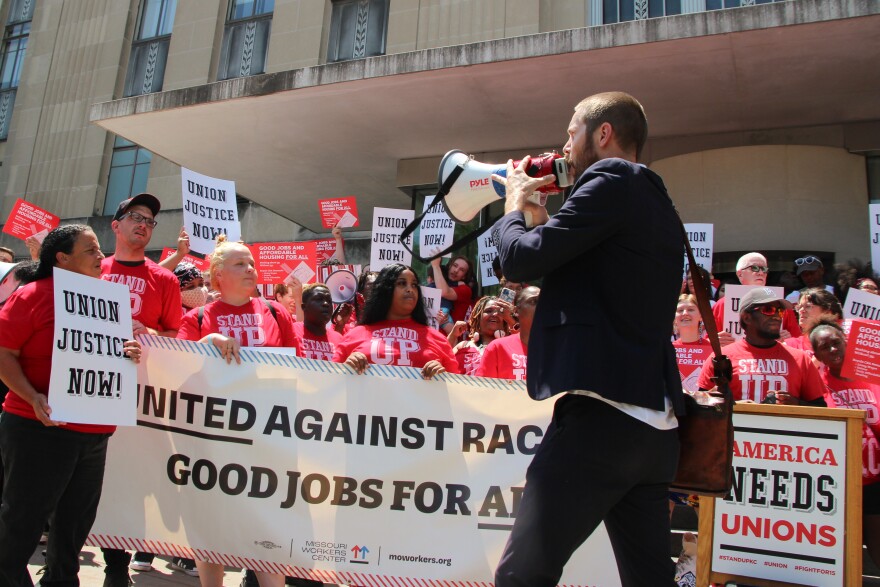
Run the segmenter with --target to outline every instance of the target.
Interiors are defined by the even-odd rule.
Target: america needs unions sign
[[[342,365],[243,348],[241,365],[224,363],[213,346],[156,337],[144,337],[145,356],[138,368],[138,426],[119,429],[110,442],[101,507],[90,540],[91,544],[188,557],[334,583],[365,585],[490,585],[520,502],[526,470],[552,414],[552,403],[531,401],[521,383],[445,374],[432,381],[423,381],[415,369],[372,365],[365,375],[356,375]],[[620,584],[607,535],[601,527],[574,555],[560,583],[567,585],[614,587]]]

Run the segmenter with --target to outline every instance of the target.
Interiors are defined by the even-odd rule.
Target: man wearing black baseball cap
[[[789,294],[786,299],[794,304],[798,302],[801,294],[804,290],[812,288],[824,288],[833,294],[833,287],[824,283],[824,264],[818,256],[814,255],[806,255],[795,260],[796,275],[801,279],[805,287]]]
[[[111,223],[111,227],[116,237],[115,253],[102,261],[102,279],[127,285],[130,292],[134,336],[146,334],[175,337],[182,317],[179,282],[172,272],[158,265],[145,257],[145,249],[149,244],[155,227],[158,223],[155,218],[161,209],[160,201],[150,193],[141,193],[120,203]],[[129,587],[128,567],[131,557],[126,551],[118,549],[102,549],[106,565],[104,587]],[[151,570],[152,555],[138,552],[132,567],[138,570]]]
[[[740,302],[740,321],[744,334],[742,339],[724,347],[724,352],[733,366],[733,378],[730,385],[734,400],[761,403],[775,403],[793,405],[803,404],[825,406],[823,398],[825,387],[816,368],[807,354],[798,349],[792,348],[778,342],[784,310],[791,309],[791,303],[778,295],[771,288],[757,287],[744,295]],[[704,364],[698,384],[701,390],[710,390],[713,386],[714,369],[711,355]]]

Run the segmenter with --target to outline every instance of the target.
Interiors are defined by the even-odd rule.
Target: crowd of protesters
[[[537,286],[501,280],[500,294],[478,297],[472,260],[460,255],[444,266],[438,258],[427,267],[427,285],[441,290],[441,308],[429,317],[415,269],[398,263],[358,275],[357,293],[348,300],[338,301],[324,282],[304,285],[293,277],[275,285],[272,300],[261,297],[255,260],[247,246],[219,239],[207,273],[182,260],[189,252],[188,235],[181,230],[175,254],[157,265],[144,255],[161,207],[157,199],[146,193],[121,203],[111,225],[116,238],[114,255],[105,259],[92,229],[76,224],[50,231],[41,247],[30,247],[35,260],[21,263],[7,274],[18,288],[0,288],[0,377],[8,388],[0,421],[0,454],[6,479],[0,482],[0,584],[30,585],[26,564],[49,524],[44,584],[76,580],[78,557],[97,511],[107,443],[114,427],[63,425],[52,420],[48,384],[54,316],[51,269],[58,267],[130,286],[134,334],[169,336],[217,346],[226,362],[238,361],[241,346],[293,347],[301,358],[340,362],[363,374],[373,364],[417,368],[427,380],[444,372],[516,380],[526,379],[530,327],[541,292]],[[880,562],[880,474],[877,436],[880,432],[880,387],[847,379],[840,373],[846,344],[842,302],[851,288],[878,295],[877,280],[870,267],[855,261],[835,266],[836,282],[829,285],[822,261],[812,254],[793,261],[793,269],[801,281],[783,296],[766,287],[769,269],[766,257],[756,252],[742,256],[735,267],[739,283],[755,287],[740,299],[740,339],[724,328],[724,297],[709,273],[701,268],[713,315],[701,317],[691,278],[686,279],[670,327],[684,390],[697,393],[713,389],[712,352],[703,325],[706,318],[716,322],[724,352],[735,366],[731,388],[737,401],[868,409],[864,429],[864,535],[871,557]],[[128,586],[130,570],[152,571],[153,554],[104,549],[107,587]],[[222,585],[223,567],[215,563],[175,558],[172,565],[211,587]],[[284,577],[264,572],[248,576],[262,586],[284,584]],[[140,357],[140,344],[130,340],[125,350],[134,361]],[[341,233],[334,231],[337,244],[336,263],[344,262]],[[12,252],[0,247],[0,262],[14,263]],[[229,328],[236,323],[254,324],[255,328]]]
[[[0,494],[0,585],[32,585],[26,564],[42,539],[47,541],[42,584],[77,584],[80,551],[90,531],[100,498],[107,444],[115,427],[65,424],[52,420],[48,384],[51,363],[54,316],[52,269],[57,267],[129,286],[134,334],[172,337],[214,345],[227,362],[240,362],[239,348],[250,346],[293,348],[299,357],[344,363],[360,374],[376,364],[418,368],[426,379],[447,373],[525,380],[529,329],[539,294],[538,287],[507,283],[506,297],[488,296],[477,298],[472,261],[460,255],[443,267],[439,260],[429,265],[429,285],[441,289],[442,308],[429,317],[415,269],[399,264],[360,273],[356,295],[336,304],[326,283],[302,284],[294,276],[274,285],[273,300],[261,297],[255,260],[247,246],[220,238],[209,259],[210,271],[203,272],[182,259],[190,253],[188,233],[181,229],[175,254],[156,264],[145,255],[160,211],[160,201],[149,194],[141,194],[121,203],[110,225],[116,238],[114,254],[105,258],[93,230],[77,224],[53,229],[40,246],[29,246],[34,260],[21,262],[5,272],[9,287],[0,288],[0,378],[4,382],[0,437],[4,493]],[[151,572],[154,554],[104,548],[105,587],[126,587],[131,583],[130,571]],[[204,587],[220,587],[223,581],[223,565],[174,557],[171,566],[199,579]],[[247,571],[243,585],[279,586],[286,581],[282,575]],[[136,362],[141,352],[138,341],[127,341],[124,352]],[[338,248],[331,262],[344,263],[341,231],[334,230]],[[0,248],[0,259],[8,270],[15,261],[12,251]],[[316,582],[288,579],[288,584],[312,585]]]

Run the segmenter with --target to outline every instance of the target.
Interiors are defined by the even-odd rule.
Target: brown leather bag
[[[708,398],[695,399],[694,395],[685,392],[685,403],[686,415],[678,418],[679,424],[680,454],[678,468],[670,490],[713,497],[723,497],[728,494],[732,485],[733,431],[733,399],[729,384],[732,377],[732,370],[730,360],[722,354],[716,327],[707,297],[707,289],[694,258],[683,223],[682,230],[688,258],[690,271],[701,317],[714,351],[713,363],[715,376],[713,380],[717,387],[717,391],[709,392]]]

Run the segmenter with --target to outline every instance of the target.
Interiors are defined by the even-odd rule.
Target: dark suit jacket
[[[563,391],[590,390],[610,400],[663,410],[665,394],[669,396],[677,413],[683,412],[680,380],[670,336],[683,273],[684,242],[679,219],[660,177],[645,167],[619,159],[604,159],[588,168],[573,186],[571,195],[561,208],[546,224],[527,231],[522,213],[515,212],[500,218],[494,229],[504,275],[513,282],[544,279],[528,345],[527,388],[533,399],[545,399]]]

